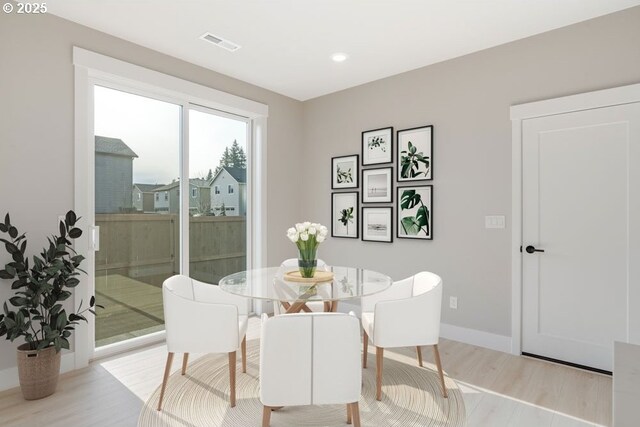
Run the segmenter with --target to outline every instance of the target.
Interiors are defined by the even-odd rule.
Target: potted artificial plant
[[[0,232],[9,237],[0,239],[12,260],[0,272],[0,279],[14,280],[10,285],[15,295],[8,299],[9,305],[5,300],[0,317],[0,335],[11,341],[21,337],[25,342],[17,348],[19,378],[22,392],[25,399],[32,400],[48,396],[55,391],[59,374],[61,349],[69,349],[69,338],[79,321],[87,321],[83,314],[88,311],[94,314],[95,297],[91,297],[90,305],[82,310],[82,301],[75,313],[68,314],[62,303],[71,297],[73,288],[79,284],[78,274],[83,271],[79,267],[84,257],[76,253],[71,246],[71,240],[81,236],[83,231],[75,226],[78,219],[73,211],[69,211],[59,225],[60,236],[53,235],[48,240],[48,246],[30,260],[26,253],[27,237],[11,224],[9,214],[5,215],[4,223],[0,222]]]

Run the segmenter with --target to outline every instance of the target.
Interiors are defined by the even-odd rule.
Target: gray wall
[[[95,209],[96,213],[119,213],[132,207],[132,183],[133,159],[130,157],[113,155],[101,153],[95,153],[95,180],[96,184],[95,197]]]
[[[51,15],[25,16],[0,13],[0,215],[9,210],[16,225],[28,232],[30,250],[34,251],[42,245],[46,236],[57,230],[57,217],[73,207],[74,201],[74,78],[72,60],[72,47],[77,46],[269,105],[267,161],[269,167],[268,182],[268,262],[275,265],[290,254],[291,244],[283,235],[284,231],[301,216],[296,205],[284,211],[280,208],[288,202],[288,194],[299,194],[299,182],[288,178],[288,173],[297,174],[297,163],[279,167],[287,156],[299,158],[301,154],[302,128],[302,106],[300,102],[142,47]],[[15,365],[15,344],[2,340],[0,344],[0,370]],[[8,284],[3,281],[0,285],[0,302],[9,295]],[[25,189],[38,189],[38,197],[25,197]],[[0,263],[3,267],[8,258],[0,250]]]
[[[509,107],[515,104],[640,82],[640,6],[632,9],[511,43],[318,98],[304,103],[305,159],[316,159],[322,167],[305,170],[305,219],[330,225],[330,157],[360,153],[361,131],[394,125],[395,130],[429,124],[434,125],[434,180],[429,183],[434,185],[433,241],[394,240],[393,245],[332,238],[320,247],[320,256],[330,263],[349,263],[387,272],[396,280],[422,270],[434,271],[442,276],[445,284],[443,322],[502,335],[510,336],[511,292],[510,286],[511,130]],[[484,229],[484,215],[507,215],[507,228],[503,230]],[[448,296],[458,296],[458,310],[449,309]]]

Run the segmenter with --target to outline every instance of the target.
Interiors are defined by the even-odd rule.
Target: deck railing
[[[179,266],[180,254],[179,223],[178,216],[174,214],[96,214],[96,225],[100,227],[100,250],[96,254],[96,274],[118,274],[147,281],[144,277],[157,278],[167,277],[180,271]],[[246,218],[239,216],[205,216],[201,217],[190,217],[189,237],[190,277],[207,282],[217,282],[221,277],[244,269],[246,264]]]

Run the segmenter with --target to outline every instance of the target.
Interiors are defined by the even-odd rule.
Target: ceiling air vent
[[[241,46],[237,44],[218,36],[212,34],[207,32],[208,33],[203,34],[200,38],[216,45],[231,52],[238,50]]]

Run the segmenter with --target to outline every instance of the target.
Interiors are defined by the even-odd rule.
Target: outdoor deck
[[[96,276],[96,301],[105,307],[97,311],[95,334],[97,348],[98,347],[165,329],[162,302],[162,291],[161,284],[165,277],[161,276],[146,276],[138,280],[118,274]]]

